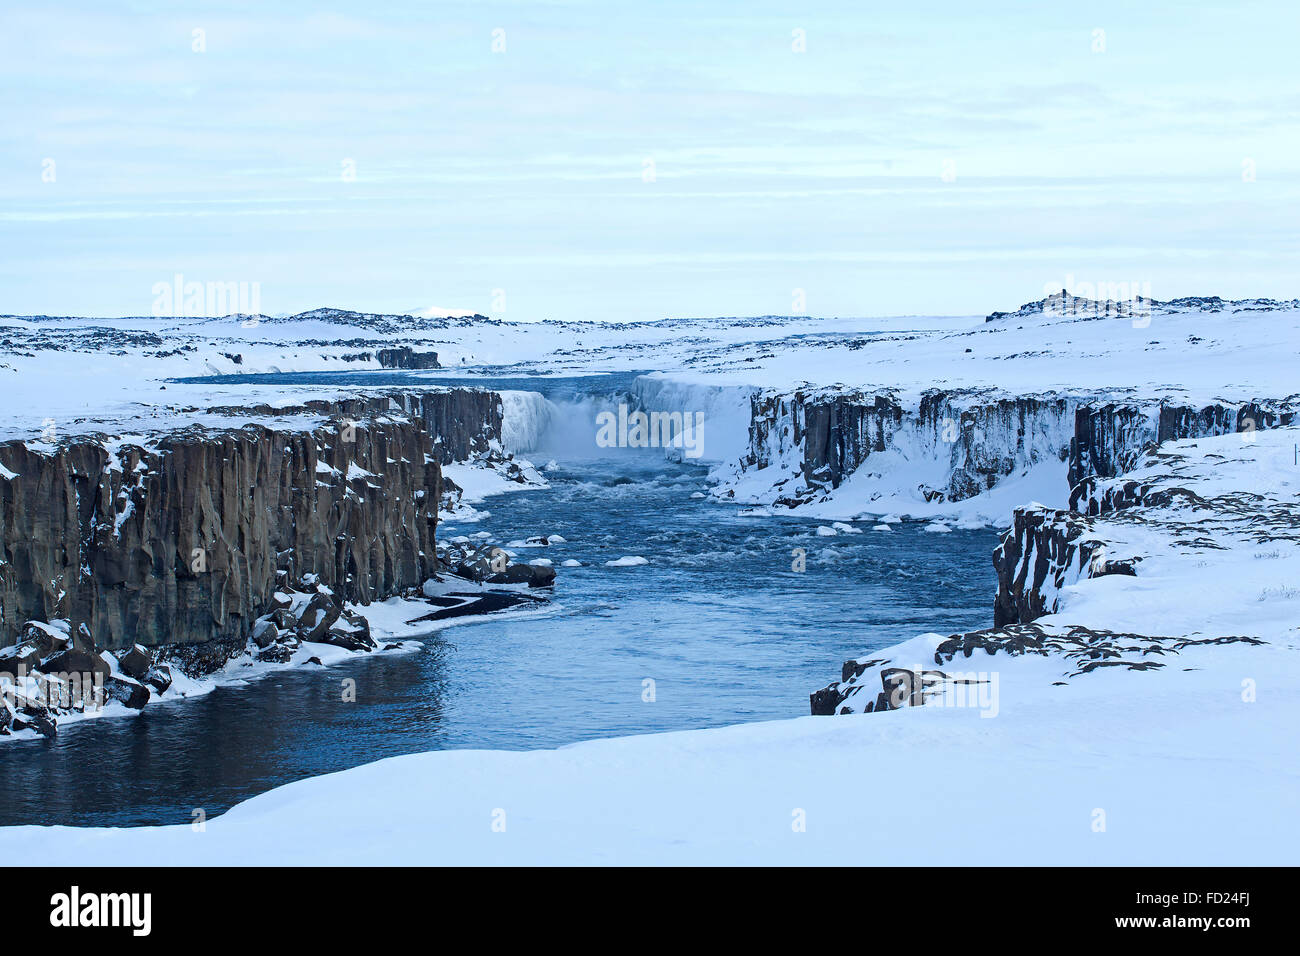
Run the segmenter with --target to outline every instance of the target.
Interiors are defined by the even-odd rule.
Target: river
[[[919,524],[899,524],[886,533],[857,522],[860,533],[817,534],[821,521],[791,516],[750,516],[741,507],[693,495],[706,489],[706,466],[644,454],[556,457],[546,474],[549,487],[490,498],[483,506],[491,515],[477,524],[440,524],[439,538],[487,532],[501,543],[540,534],[559,534],[566,542],[520,552],[521,558],[548,557],[560,572],[551,602],[541,615],[480,620],[427,634],[414,654],[361,656],[334,667],[287,670],[244,684],[222,686],[200,699],[152,704],[137,717],[98,719],[64,726],[57,738],[0,743],[0,826],[30,823],[127,826],[189,822],[196,808],[210,817],[249,797],[293,780],[342,770],[385,757],[436,749],[553,747],[591,738],[687,729],[807,715],[809,693],[837,677],[841,660],[932,630],[947,633],[991,624],[994,581],[989,557],[997,536],[989,529],[927,535]],[[535,388],[554,398],[578,398],[611,380],[551,379],[539,384],[497,378],[472,380],[488,387]],[[430,377],[387,373],[383,384],[430,381]],[[607,568],[605,561],[640,555],[648,564]],[[343,679],[356,680],[356,702],[343,701]],[[795,549],[804,551],[806,570],[793,570]],[[543,447],[532,459],[543,466],[554,456]],[[306,382],[310,377],[285,376],[281,383]],[[558,567],[570,558],[582,566]]]

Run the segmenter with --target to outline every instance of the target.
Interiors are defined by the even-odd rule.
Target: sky
[[[688,316],[977,314],[1015,307],[1056,288],[1125,283],[1149,296],[1300,297],[1300,69],[1295,65],[1300,3],[948,3],[595,2],[351,3],[55,3],[0,6],[0,313],[115,316],[158,312],[160,283],[245,283],[263,313],[291,313],[324,306],[382,312],[481,313],[504,319],[638,320]]]

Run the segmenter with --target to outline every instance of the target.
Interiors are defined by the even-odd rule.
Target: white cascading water
[[[679,414],[686,421],[703,423],[701,428],[690,436],[688,446],[693,453],[685,457],[709,463],[737,460],[747,450],[751,389],[747,387],[724,388],[686,385],[644,375],[635,380],[630,391],[610,394],[586,394],[567,399],[550,400],[538,392],[502,391],[503,420],[502,441],[507,452],[576,460],[633,452],[653,456],[683,457],[683,448],[602,447],[598,442],[602,412],[615,421],[634,412]]]

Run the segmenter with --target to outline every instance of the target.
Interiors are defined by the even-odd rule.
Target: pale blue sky
[[[158,281],[259,282],[264,312],[292,312],[325,305],[379,311],[443,308],[524,320],[790,313],[801,288],[810,314],[976,313],[1015,306],[1067,281],[1147,283],[1157,299],[1189,294],[1298,296],[1300,142],[1299,5],[1292,2],[1209,4],[541,2],[519,3],[9,3],[0,19],[0,313],[149,314]],[[793,30],[805,31],[806,53],[792,50]],[[194,29],[205,30],[206,51],[192,51]],[[492,52],[495,29],[504,30],[505,52]]]

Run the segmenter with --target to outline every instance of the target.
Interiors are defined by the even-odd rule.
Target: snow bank
[[[1007,665],[996,719],[981,718],[979,709],[926,707],[840,718],[803,718],[714,729],[600,740],[544,751],[445,751],[391,758],[347,771],[294,783],[243,802],[196,833],[189,825],[127,829],[30,826],[0,829],[0,851],[9,859],[38,859],[47,865],[206,865],[781,864],[841,866],[848,855],[859,866],[898,866],[921,854],[927,865],[1252,865],[1293,863],[1300,851],[1300,831],[1277,825],[1296,813],[1293,730],[1300,694],[1296,656],[1261,648],[1226,648],[1213,667],[1142,674],[1098,674],[1059,689],[1028,659],[1023,675]],[[1237,684],[1242,673],[1259,675],[1264,690],[1255,704],[1243,705]]]

